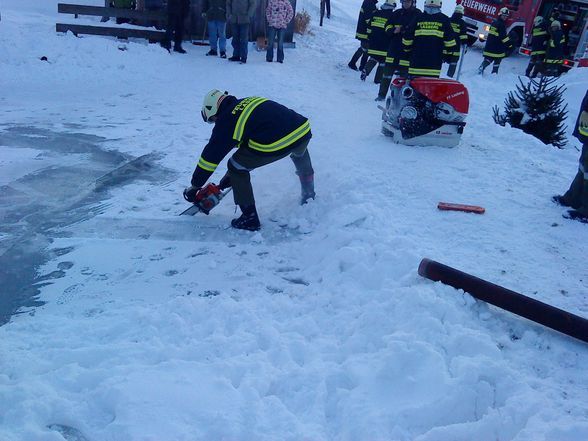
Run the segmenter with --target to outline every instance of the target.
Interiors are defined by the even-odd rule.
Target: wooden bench
[[[80,15],[107,17],[113,17],[132,20],[135,20],[141,23],[154,23],[165,24],[167,20],[167,16],[165,12],[161,11],[141,11],[129,9],[59,3],[58,6],[58,13],[73,14],[76,18]],[[117,26],[104,26],[84,25],[61,23],[56,23],[56,32],[66,32],[70,31],[76,35],[81,34],[110,36],[123,39],[134,38],[142,38],[152,42],[162,42],[165,38],[165,31],[146,29],[140,29]]]

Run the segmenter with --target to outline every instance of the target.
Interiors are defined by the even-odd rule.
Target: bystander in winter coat
[[[229,58],[229,61],[240,61],[242,65],[247,62],[249,35],[249,25],[255,13],[256,4],[256,0],[227,0],[227,17],[230,24],[233,37],[231,42],[233,49],[233,56]]]
[[[284,48],[283,48],[286,29],[293,17],[294,12],[289,0],[269,0],[266,9],[266,16],[268,24],[267,33],[267,42],[266,61],[273,62],[274,42],[277,38],[277,60],[279,63],[283,63],[284,57]]]

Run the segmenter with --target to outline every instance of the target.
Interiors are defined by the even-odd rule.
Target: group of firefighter
[[[464,9],[462,5],[456,5],[454,13],[450,18],[441,12],[442,0],[424,0],[424,13],[417,8],[414,0],[399,0],[402,6],[396,10],[396,0],[387,0],[378,10],[377,5],[378,0],[364,0],[360,10],[355,37],[360,41],[360,46],[354,54],[348,65],[351,69],[361,71],[360,78],[364,81],[377,65],[374,82],[380,86],[376,101],[384,100],[394,75],[413,77],[440,77],[443,62],[449,64],[447,75],[454,78],[459,59],[467,49],[467,26],[463,19]],[[561,73],[563,62],[565,40],[556,14],[552,14],[548,21],[539,16],[535,19],[532,37],[532,55],[526,74],[532,78],[538,74],[556,76]],[[489,28],[488,36],[483,53],[483,60],[478,70],[480,74],[492,63],[492,73],[497,73],[501,62],[513,48],[513,44],[507,32],[505,21],[511,12],[504,6]]]

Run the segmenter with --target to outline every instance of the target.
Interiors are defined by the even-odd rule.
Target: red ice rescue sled
[[[469,107],[469,96],[466,87],[456,80],[421,77],[408,80],[403,78],[394,79],[391,85],[391,96],[387,99],[385,108],[381,107],[382,111],[382,133],[393,138],[396,143],[425,146],[432,145],[447,147],[453,147],[458,144],[466,124],[465,120]]]

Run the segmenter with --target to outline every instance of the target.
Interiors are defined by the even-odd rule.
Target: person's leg
[[[235,23],[231,24],[232,37],[231,44],[233,48],[233,55],[231,58],[232,61],[240,60],[240,44],[239,40],[240,36],[239,31],[239,24]]]
[[[357,66],[357,62],[362,56],[364,52],[363,48],[360,46],[356,51],[348,64],[349,67],[354,70],[358,70]]]
[[[363,82],[367,78],[373,69],[378,63],[378,61],[373,58],[370,57],[366,64],[364,69],[362,71],[360,78]]]
[[[273,61],[274,47],[274,43],[276,32],[276,28],[272,27],[273,26],[268,26],[267,31],[267,40],[266,57],[266,61],[270,62]]]
[[[325,0],[326,6],[326,11],[327,19],[330,19],[331,11],[331,9],[330,0]]]
[[[530,59],[525,72],[525,76],[530,77],[531,77],[532,71],[534,70],[536,63],[536,55],[531,55]]]
[[[316,195],[314,187],[314,172],[307,147],[309,143],[308,139],[292,150],[290,157],[294,164],[296,169],[296,173],[299,177],[301,188],[301,197],[300,201],[301,205],[305,204],[310,199],[314,199]]]
[[[374,83],[376,84],[380,84],[382,77],[385,64],[384,62],[378,62],[378,67],[377,67],[374,79]]]
[[[218,27],[218,22],[214,20],[209,20],[208,23],[209,42],[210,48],[208,55],[216,55],[217,51],[217,45],[218,37],[217,33]]]
[[[185,17],[177,13],[176,18],[176,22],[174,28],[174,51],[183,52],[182,43],[184,36],[184,23]]]
[[[496,58],[492,61],[494,62],[492,69],[492,74],[497,74],[502,60],[502,58]]]
[[[278,29],[277,32],[277,46],[278,44],[277,51],[277,60],[279,63],[283,63],[284,57],[284,41],[285,33],[286,29]]]
[[[249,32],[249,24],[241,24],[240,27],[240,48],[241,62],[246,62],[248,54]]]
[[[218,21],[218,27],[217,29],[219,41],[219,47],[220,53],[222,57],[226,57],[226,21]]]
[[[567,192],[563,196],[561,203],[565,205],[579,210],[584,209],[588,215],[588,143],[583,146],[579,161],[579,166],[578,171]]]
[[[478,73],[481,74],[483,73],[486,68],[490,65],[492,61],[490,58],[486,57],[484,57],[482,62],[480,66],[479,65]]]
[[[392,79],[395,68],[394,68],[393,64],[387,63],[386,62],[383,72],[380,84],[379,89],[377,100],[382,101],[385,99]]]

